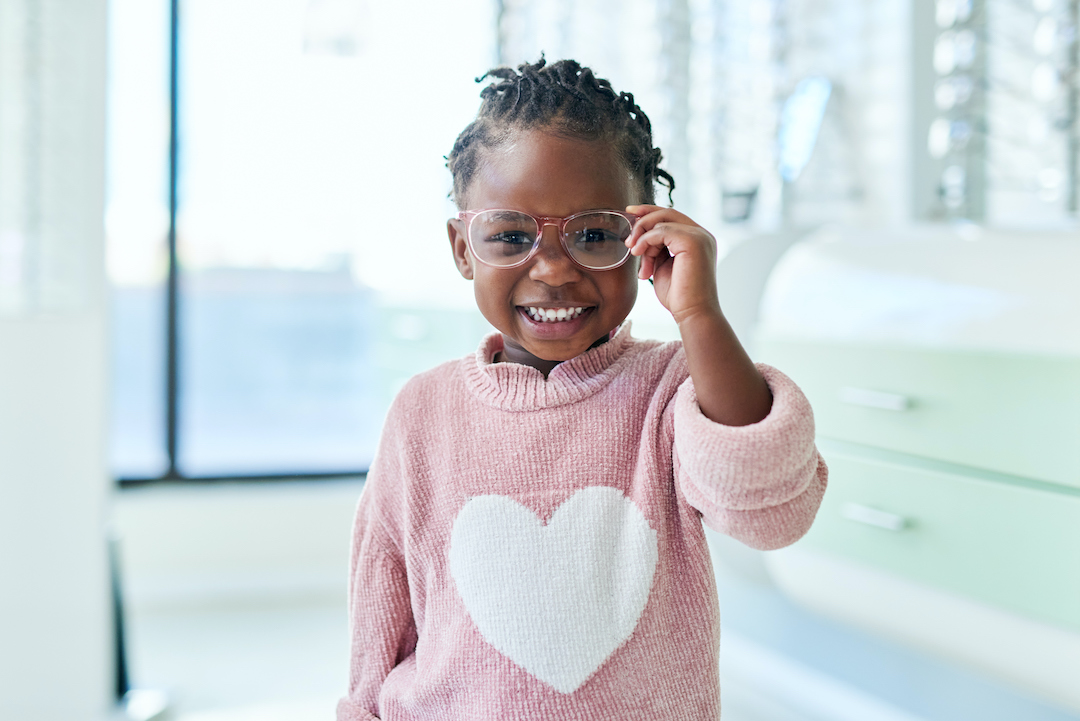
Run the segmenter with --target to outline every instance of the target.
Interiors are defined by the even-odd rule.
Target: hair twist
[[[460,206],[479,166],[482,149],[496,147],[516,131],[548,127],[557,133],[586,140],[604,140],[614,144],[627,169],[641,185],[643,203],[655,203],[655,184],[667,187],[669,203],[676,183],[669,173],[659,167],[662,157],[661,151],[653,146],[651,123],[629,92],[616,93],[608,80],[596,77],[592,70],[573,60],[561,60],[549,65],[542,55],[536,63],[523,63],[516,69],[497,66],[475,80],[479,83],[490,77],[495,79],[480,91],[481,104],[477,117],[457,137],[446,164],[453,177],[452,197]]]

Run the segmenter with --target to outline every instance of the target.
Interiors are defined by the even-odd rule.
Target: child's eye
[[[501,243],[513,245],[526,245],[531,246],[534,240],[526,233],[522,231],[505,231],[491,235],[486,238],[486,242],[497,243]]]
[[[572,244],[581,251],[586,253],[607,252],[610,247],[622,247],[623,243],[619,233],[603,228],[587,228],[574,233],[572,237]]]
[[[588,243],[592,244],[613,241],[619,241],[616,233],[608,230],[597,228],[588,228],[580,232],[575,240],[579,243]]]
[[[506,230],[499,232],[495,232],[484,235],[483,248],[480,252],[491,260],[498,258],[517,258],[530,252],[534,242],[533,237],[527,232],[520,230]]]

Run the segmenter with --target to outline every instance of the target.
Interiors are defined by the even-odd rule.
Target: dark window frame
[[[179,349],[181,342],[179,335],[179,315],[180,311],[179,282],[180,271],[177,252],[177,225],[180,131],[179,124],[180,0],[170,0],[169,59],[168,235],[168,271],[166,285],[166,327],[165,442],[168,464],[164,473],[156,477],[119,477],[116,482],[120,489],[162,484],[211,484],[225,482],[264,482],[330,480],[366,476],[368,469],[344,469],[340,471],[206,475],[193,476],[183,474],[178,467],[179,407]]]

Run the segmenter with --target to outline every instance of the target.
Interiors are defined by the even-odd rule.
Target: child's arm
[[[639,278],[652,278],[658,300],[671,312],[679,327],[689,369],[702,413],[715,422],[731,426],[742,426],[759,422],[768,415],[772,401],[768,385],[746,353],[721,311],[716,284],[716,244],[712,235],[681,213],[672,209],[649,205],[628,206],[627,211],[640,216],[627,243],[633,255],[642,257]]]
[[[802,537],[811,527],[827,484],[828,470],[816,448],[813,415],[807,399],[792,381],[773,367],[757,366],[770,388],[773,401],[769,414],[758,423],[738,427],[714,423],[701,412],[692,382],[684,383],[674,398],[671,429],[674,448],[673,468],[679,487],[689,504],[700,512],[705,524],[754,548],[767,550],[785,547]]]
[[[774,368],[753,365],[720,310],[715,277],[716,243],[710,234],[678,211],[645,205],[627,208],[640,217],[628,242],[633,254],[642,258],[639,277],[652,279],[658,298],[678,321],[691,381],[679,390],[674,406],[675,473],[685,497],[711,527],[758,549],[774,549],[793,543],[810,528],[827,484],[827,467],[815,448],[813,414],[805,397],[792,381]]]
[[[388,464],[380,464],[380,458],[394,456],[383,452],[372,465],[358,506],[353,528],[348,595],[350,638],[350,668],[348,694],[338,702],[337,721],[369,721],[380,718],[379,698],[382,687],[392,670],[414,653],[417,637],[404,558],[384,529],[379,516],[388,513],[393,514],[395,505],[393,495],[385,493],[380,474]]]

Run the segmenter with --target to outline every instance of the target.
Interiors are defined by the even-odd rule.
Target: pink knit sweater
[[[767,366],[759,366],[775,397],[769,417],[754,425],[733,428],[709,421],[699,410],[681,344],[634,340],[627,325],[608,342],[556,367],[547,378],[527,365],[490,362],[502,346],[501,335],[488,336],[475,355],[440,366],[411,380],[395,399],[359,505],[354,530],[350,580],[351,670],[348,696],[338,703],[338,721],[380,718],[388,721],[650,719],[701,721],[719,718],[719,609],[702,522],[757,549],[774,549],[794,542],[809,529],[826,486],[827,470],[815,448],[812,412],[804,396],[786,376]]]

